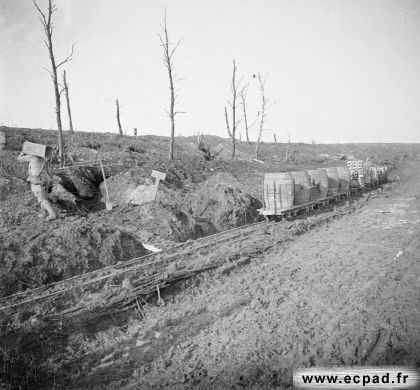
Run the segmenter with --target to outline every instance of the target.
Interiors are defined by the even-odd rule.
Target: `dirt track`
[[[233,267],[225,267],[210,275],[204,275],[165,296],[165,306],[145,306],[146,319],[132,319],[122,327],[115,326],[89,337],[83,332],[73,335],[67,357],[54,358],[49,362],[60,361],[57,387],[70,388],[180,389],[189,388],[210,389],[273,388],[290,389],[293,367],[336,365],[391,364],[420,366],[420,267],[418,261],[420,249],[420,161],[402,163],[390,188],[367,202],[355,212],[323,224],[309,232],[290,241],[276,243],[275,232],[267,237],[267,246],[263,252],[242,254]],[[216,251],[228,257],[239,251],[224,244]]]

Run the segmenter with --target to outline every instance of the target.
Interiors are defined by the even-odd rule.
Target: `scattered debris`
[[[150,244],[144,243],[142,243],[145,248],[146,249],[154,253],[157,253],[162,251],[162,250]]]

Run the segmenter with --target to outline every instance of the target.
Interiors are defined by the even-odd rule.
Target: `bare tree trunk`
[[[234,159],[236,154],[236,137],[235,139],[236,133],[236,109],[237,93],[236,74],[236,69],[237,71],[235,59],[234,61],[233,59],[233,64],[232,85],[231,84],[232,91],[232,106],[231,104],[232,110],[232,159]]]
[[[240,93],[241,103],[243,111],[243,115],[245,131],[247,143],[250,144],[249,134],[249,130],[255,125],[258,119],[260,113],[258,111],[256,116],[254,120],[251,124],[248,123],[247,106],[246,100],[247,98],[247,90],[249,86],[248,82],[242,89]]]
[[[69,127],[70,133],[74,133],[73,126],[71,112],[70,104],[69,91],[66,75],[66,70],[64,70],[63,73],[63,84],[66,100],[67,104],[67,108],[69,123]]]
[[[48,0],[48,4],[47,13],[44,13],[40,8],[36,0],[32,0],[33,3],[40,15],[40,20],[46,35],[46,40],[44,41],[47,47],[49,56],[51,63],[51,69],[47,69],[52,79],[54,88],[55,100],[55,108],[58,132],[58,139],[59,157],[60,165],[63,166],[65,162],[64,159],[64,143],[61,118],[61,100],[60,100],[62,89],[60,92],[57,75],[57,69],[64,64],[72,59],[73,54],[74,44],[72,45],[71,52],[64,60],[57,64],[55,59],[52,39],[54,28],[52,17],[57,10],[57,6],[55,5],[54,0]]]
[[[277,144],[277,140],[275,132],[273,135],[274,135],[274,143]]]
[[[117,98],[116,101],[116,115],[119,132],[119,135],[122,136],[123,136],[123,133],[120,118],[120,111],[119,102]]]
[[[224,109],[226,125],[229,137],[230,138],[232,138],[232,134],[230,130],[230,128],[228,116],[226,107],[225,105]]]
[[[266,112],[267,108],[268,100],[265,94],[265,86],[260,73],[258,73],[258,77],[260,93],[261,97],[261,115],[260,119],[258,135],[257,139],[255,152],[255,156],[257,159],[259,158],[258,153],[259,149],[259,145],[264,128],[264,124],[266,117]]]
[[[198,132],[197,135],[197,146],[200,151],[203,144],[203,133]]]
[[[171,138],[170,142],[169,159],[172,160],[174,159],[174,148],[175,126],[175,115],[174,111],[175,103],[175,95],[173,79],[172,72],[172,67],[169,67],[168,70],[170,89],[170,110],[169,114],[171,123]]]
[[[288,144],[286,150],[284,161],[284,163],[287,163],[289,161],[291,152],[291,146],[290,135],[291,134],[287,133],[288,137]]]
[[[175,118],[176,114],[181,113],[175,111],[175,105],[177,97],[175,89],[175,83],[176,81],[174,73],[174,64],[172,58],[174,53],[182,41],[180,39],[171,50],[171,44],[169,40],[166,17],[166,9],[162,28],[163,30],[163,36],[161,35],[159,36],[164,53],[164,64],[168,72],[170,93],[170,103],[169,112],[167,112],[171,122],[171,135],[169,151],[169,159],[172,160],[174,159],[174,149],[175,127]]]
[[[250,143],[249,136],[249,130],[247,117],[246,104],[246,91],[248,87],[248,83],[241,91],[240,95],[241,99],[242,106],[243,110],[243,116],[244,120],[245,130],[246,139],[248,144]]]
[[[48,45],[47,43],[51,65],[52,78],[53,82],[55,98],[55,108],[57,124],[58,134],[58,138],[59,158],[60,166],[64,166],[64,141],[62,129],[61,114],[61,104],[60,93],[58,83],[57,72],[57,68],[54,55],[53,48],[52,38],[53,28],[51,20],[52,13],[54,12],[53,5],[51,0],[49,0],[48,19],[48,24],[47,39]]]
[[[51,45],[51,49],[50,53],[53,72],[53,78],[55,97],[56,109],[55,107],[57,124],[58,134],[59,157],[60,165],[63,166],[64,164],[64,140],[62,128],[61,115],[61,105],[60,92],[58,86],[57,73],[57,69],[55,66],[55,61],[53,56],[52,47]]]
[[[236,119],[236,111],[238,107],[239,90],[241,83],[241,79],[239,82],[236,77],[237,71],[236,63],[233,59],[233,70],[231,82],[231,86],[232,100],[228,102],[228,106],[229,105],[231,109],[232,115],[231,129],[230,130],[227,111],[225,106],[225,115],[226,123],[229,135],[232,141],[232,153],[231,158],[234,159],[236,154],[236,132],[238,125],[240,121]]]

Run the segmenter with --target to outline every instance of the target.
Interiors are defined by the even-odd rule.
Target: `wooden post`
[[[155,286],[157,287],[158,301],[158,305],[162,304],[161,303],[161,298],[159,285]]]
[[[98,151],[98,156],[102,173],[103,176],[105,189],[107,198],[106,207],[107,210],[112,210],[112,204],[110,201],[109,194],[106,182],[106,177],[103,166],[101,158],[99,153]]]

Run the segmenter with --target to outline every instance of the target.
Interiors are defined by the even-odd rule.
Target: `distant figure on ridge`
[[[57,218],[57,217],[50,203],[47,198],[47,191],[48,187],[52,181],[52,176],[49,170],[48,162],[44,158],[27,154],[22,151],[19,155],[17,159],[20,162],[29,162],[28,171],[29,176],[28,176],[27,180],[31,185],[31,189],[34,195],[37,199],[41,207],[41,212],[38,217],[45,218],[48,212],[47,220],[49,221]]]

